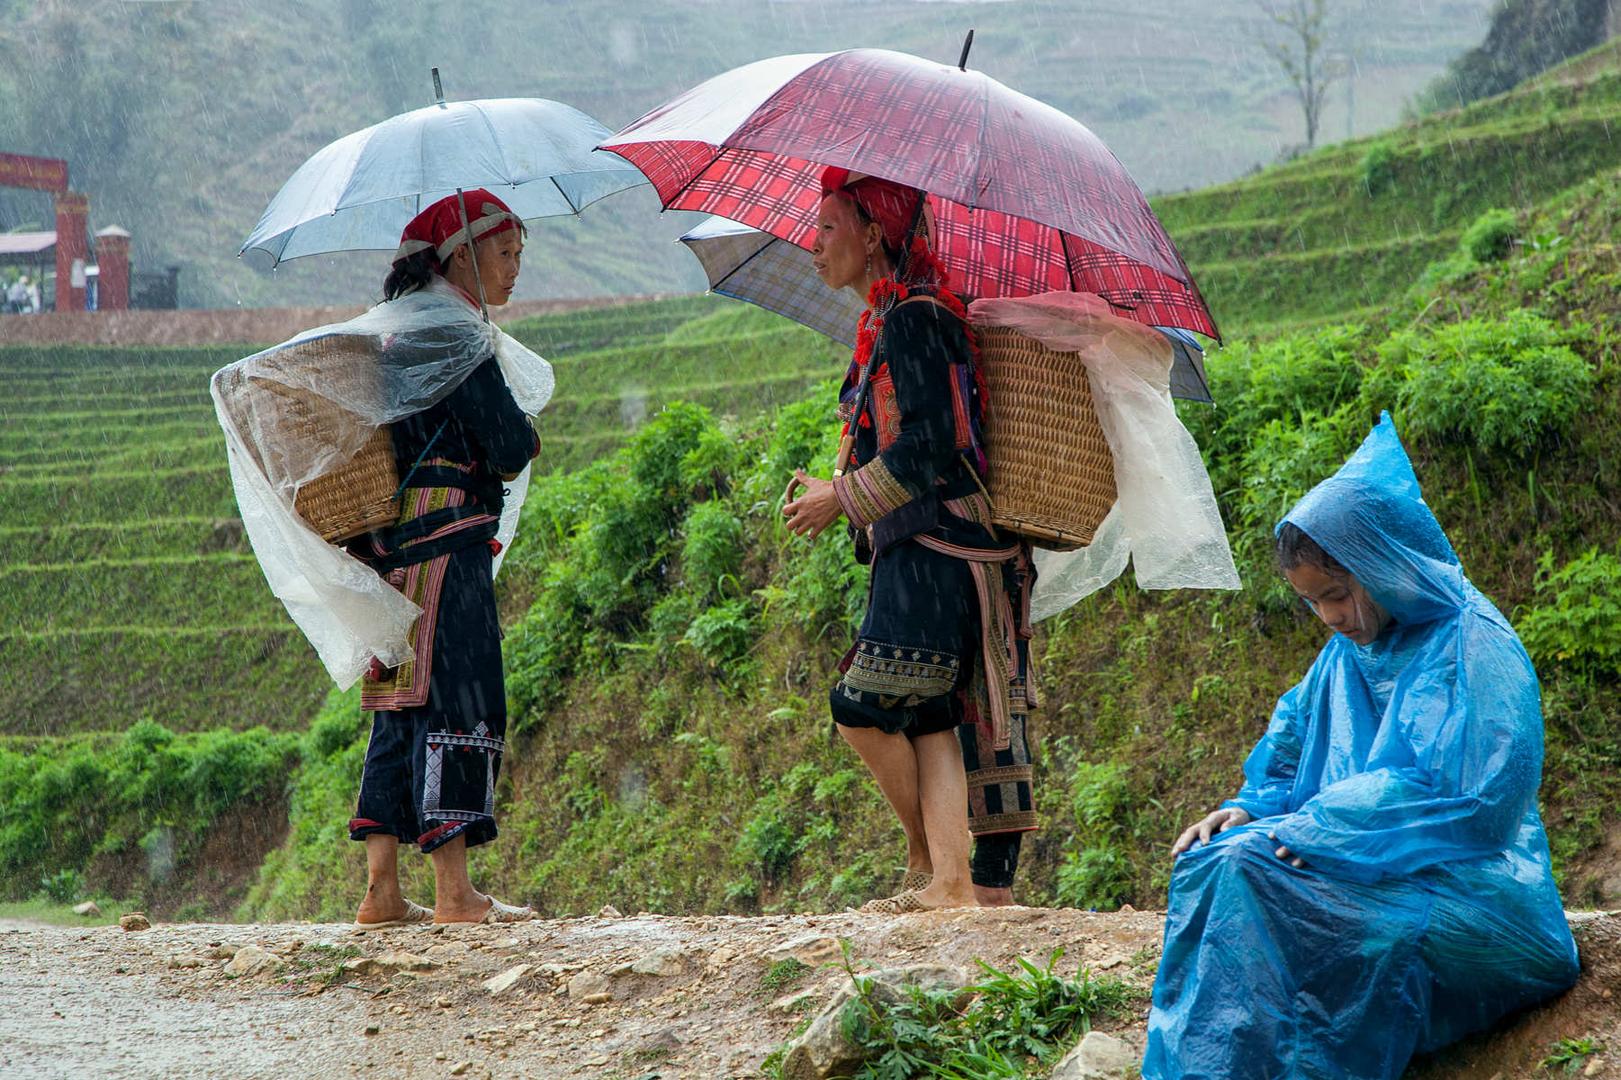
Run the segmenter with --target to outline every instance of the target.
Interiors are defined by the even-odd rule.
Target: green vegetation
[[[908,988],[900,995],[855,970],[847,955],[844,966],[857,993],[845,1006],[841,1031],[846,1041],[866,1058],[853,1080],[1023,1080],[1031,1067],[1050,1066],[1099,1019],[1116,1015],[1139,996],[1117,979],[1095,977],[1083,967],[1072,977],[1057,975],[1055,968],[1064,951],[1058,948],[1041,967],[1020,958],[1018,971],[1007,973],[978,960],[984,978],[962,989]]]
[[[1520,632],[1528,650],[1543,668],[1558,665],[1585,679],[1614,679],[1621,674],[1621,637],[1615,630],[1621,623],[1621,559],[1594,547],[1555,571],[1551,552],[1543,555],[1538,564],[1535,592],[1540,603],[1530,609],[1520,623]]]
[[[1147,594],[1125,581],[1041,626],[1038,802],[1046,827],[1025,844],[1019,898],[1103,908],[1162,899],[1173,833],[1230,794],[1278,695],[1305,670],[1324,637],[1272,571],[1270,528],[1302,492],[1331,472],[1386,408],[1407,439],[1428,498],[1473,579],[1522,630],[1542,676],[1547,729],[1543,807],[1568,904],[1599,896],[1586,862],[1615,823],[1621,732],[1613,626],[1621,599],[1618,321],[1621,287],[1611,240],[1621,229],[1621,174],[1603,127],[1621,115],[1621,73],[1597,71],[1583,83],[1537,85],[1361,143],[1333,147],[1239,183],[1160,201],[1227,325],[1254,331],[1208,358],[1216,407],[1182,408],[1209,465],[1246,588],[1234,595]],[[830,462],[841,349],[765,314],[720,300],[692,297],[528,320],[511,328],[557,363],[562,394],[546,421],[548,474],[537,478],[501,582],[512,743],[501,781],[502,841],[473,855],[480,882],[560,915],[602,906],[684,913],[836,909],[890,890],[899,872],[899,833],[863,769],[830,728],[824,697],[862,604],[865,575],[838,536],[807,543],[781,528],[779,499],[791,469]],[[6,732],[82,736],[22,742],[0,780],[0,806],[46,799],[35,774],[84,758],[79,797],[128,811],[45,859],[19,840],[4,887],[23,897],[63,870],[81,872],[90,891],[113,887],[95,856],[105,834],[126,854],[157,824],[158,808],[126,799],[124,776],[99,758],[143,715],[176,732],[238,726],[286,771],[264,775],[251,753],[227,790],[288,799],[288,830],[236,910],[252,918],[348,916],[363,856],[345,837],[367,728],[353,694],[334,694],[249,562],[221,467],[204,384],[226,350],[0,350],[0,585],[0,694]],[[215,821],[242,803],[208,803],[197,818]],[[420,860],[407,860],[411,889],[427,885]]]
[[[164,882],[174,874],[201,876],[204,868],[188,865],[233,808],[279,798],[295,749],[296,737],[256,728],[245,732],[222,730],[178,735],[151,721],[141,721],[122,734],[54,739],[10,739],[0,744],[0,787],[7,813],[0,820],[0,899],[21,900],[38,893],[51,902],[66,904],[88,896],[85,869],[98,868],[105,877],[121,877],[140,888]],[[123,865],[133,861],[145,866],[134,874]]]
[[[1584,1068],[1588,1060],[1601,1051],[1604,1047],[1596,1040],[1589,1037],[1565,1037],[1554,1043],[1550,1052],[1539,1064],[1539,1069],[1549,1072],[1558,1072],[1568,1076],[1574,1076]]]

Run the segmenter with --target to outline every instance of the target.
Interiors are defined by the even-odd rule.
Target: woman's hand
[[[1174,858],[1189,850],[1196,842],[1208,843],[1213,836],[1229,829],[1249,823],[1252,819],[1248,812],[1240,808],[1233,807],[1220,809],[1210,814],[1184,831],[1173,845],[1171,853]]]
[[[796,486],[804,489],[803,494],[784,505],[783,510],[787,528],[794,533],[813,539],[842,515],[842,508],[836,496],[831,482],[810,476],[802,470],[796,470],[788,488],[790,495]]]
[[[1280,845],[1275,852],[1276,858],[1290,862],[1295,868],[1304,868],[1306,864],[1302,858],[1297,856],[1287,847]],[[1270,840],[1277,841],[1276,833],[1268,833]]]

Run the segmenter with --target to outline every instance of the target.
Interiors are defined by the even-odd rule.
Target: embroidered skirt
[[[477,544],[445,556],[445,570],[433,635],[433,657],[424,705],[375,712],[355,817],[349,823],[352,838],[360,840],[373,833],[391,834],[428,852],[463,834],[469,847],[495,839],[494,794],[504,748],[506,705],[500,650],[501,638],[492,582],[492,554],[487,545]]]
[[[844,675],[831,691],[830,702],[834,720],[847,727],[869,727],[914,738],[956,728],[964,718],[962,693],[972,678],[979,649],[979,615],[973,577],[967,563],[908,541],[883,552],[872,565],[868,608],[855,644],[840,666]]]

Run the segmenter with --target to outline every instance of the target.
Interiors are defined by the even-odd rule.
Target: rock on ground
[[[1131,1044],[1119,1038],[1094,1030],[1087,1033],[1082,1040],[1054,1069],[1051,1080],[1119,1080],[1136,1076],[1142,1054]]]

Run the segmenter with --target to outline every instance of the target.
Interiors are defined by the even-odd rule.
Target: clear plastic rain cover
[[[455,288],[436,276],[428,287],[376,306],[348,322],[320,327],[227,366],[212,377],[211,392],[225,436],[230,470],[244,528],[269,584],[341,689],[354,685],[374,657],[391,666],[412,656],[406,635],[420,610],[354,556],[325,541],[293,509],[298,488],[351,459],[379,427],[420,412],[444,399],[493,353],[518,404],[528,416],[541,412],[555,387],[551,367],[545,360],[479,316]],[[376,362],[316,366],[296,346],[325,338],[356,338],[357,352]],[[527,469],[511,483],[497,537],[506,548],[514,535],[530,476]],[[291,413],[298,401],[312,395],[330,404],[318,433],[300,430]]]

